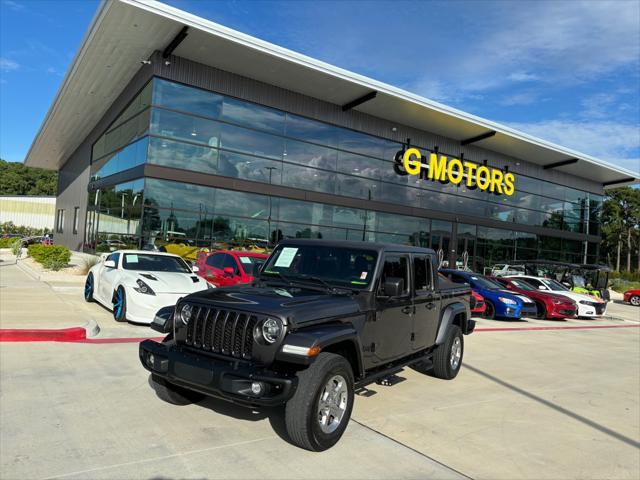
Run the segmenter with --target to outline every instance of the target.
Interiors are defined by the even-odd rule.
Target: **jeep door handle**
[[[410,314],[412,311],[412,307],[408,306],[406,307],[405,307],[400,311],[405,314]]]
[[[426,309],[431,310],[434,308],[435,308],[435,303],[427,303],[426,305]]]

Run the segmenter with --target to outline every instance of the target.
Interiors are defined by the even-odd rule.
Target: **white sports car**
[[[118,321],[130,321],[138,323],[150,324],[158,310],[164,307],[175,305],[180,298],[192,293],[214,287],[194,273],[187,263],[179,256],[165,253],[133,250],[120,250],[110,253],[90,269],[85,282],[84,297],[87,302],[96,301],[113,311],[114,318]]]
[[[521,280],[535,288],[543,291],[547,291],[561,295],[569,298],[576,303],[578,308],[577,313],[577,317],[589,318],[592,317],[601,317],[605,315],[608,303],[600,298],[585,294],[574,292],[570,290],[556,280],[547,278],[523,275],[512,275],[505,278]]]

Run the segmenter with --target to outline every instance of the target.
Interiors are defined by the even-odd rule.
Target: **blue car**
[[[454,283],[468,284],[480,294],[484,297],[487,307],[483,315],[486,318],[495,318],[518,319],[522,317],[535,317],[537,313],[536,303],[524,296],[515,294],[504,288],[504,286],[482,275],[471,272],[449,269],[442,269],[438,271]]]

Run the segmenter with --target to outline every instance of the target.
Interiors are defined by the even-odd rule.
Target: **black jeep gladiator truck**
[[[454,379],[460,370],[464,347],[463,335],[472,333],[475,323],[470,317],[470,287],[450,283],[437,274],[437,259],[434,250],[415,247],[359,242],[311,240],[288,240],[280,242],[261,268],[255,283],[198,292],[184,297],[176,305],[158,311],[151,328],[169,335],[161,343],[148,339],[139,344],[139,357],[142,364],[150,372],[157,395],[165,401],[182,405],[210,395],[248,406],[284,406],[287,432],[292,442],[308,450],[321,451],[333,446],[345,431],[353,407],[354,393],[371,383],[383,381],[407,365],[442,379]]]

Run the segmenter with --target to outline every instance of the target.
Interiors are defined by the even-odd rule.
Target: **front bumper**
[[[594,302],[590,304],[577,303],[578,308],[577,317],[596,317],[605,316],[607,304],[605,302],[599,303]]]
[[[150,340],[145,340],[139,344],[139,357],[142,364],[147,370],[171,383],[185,388],[247,406],[272,406],[284,404],[294,393],[297,386],[296,377],[280,375],[234,359],[228,360],[192,352],[177,345],[173,341],[161,343]],[[253,383],[261,384],[262,390],[261,394],[252,394],[251,387]]]
[[[547,310],[548,318],[556,318],[560,319],[569,318],[577,316],[577,308],[569,305],[553,305],[553,307]]]
[[[522,305],[522,307],[520,311],[520,316],[523,317],[536,317],[538,313],[536,304],[534,303],[527,303]]]
[[[148,324],[152,323],[156,313],[162,308],[169,306],[175,306],[180,299],[191,293],[157,293],[154,295],[143,294],[134,290],[132,287],[126,287],[125,291],[127,295],[127,320],[135,323],[144,324]]]

